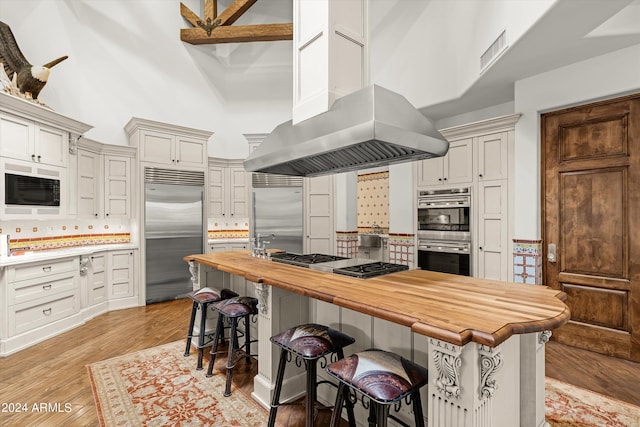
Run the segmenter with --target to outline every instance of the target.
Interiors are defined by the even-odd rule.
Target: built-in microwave
[[[33,206],[45,206],[60,207],[60,179],[39,176],[14,173],[4,173],[5,193],[4,205]]]

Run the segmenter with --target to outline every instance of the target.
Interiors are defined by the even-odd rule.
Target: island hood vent
[[[369,168],[410,161],[444,156],[447,152],[449,144],[429,120],[407,101],[403,96],[376,85],[373,85],[337,99],[328,111],[293,125],[291,121],[280,124],[273,131],[244,162],[246,171],[299,176],[316,176]]]

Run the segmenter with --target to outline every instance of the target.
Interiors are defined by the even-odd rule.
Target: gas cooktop
[[[321,254],[299,254],[283,252],[270,254],[273,261],[317,270],[359,278],[369,278],[401,271],[408,270],[408,266],[399,264],[373,261],[369,259],[355,258],[350,258]]]

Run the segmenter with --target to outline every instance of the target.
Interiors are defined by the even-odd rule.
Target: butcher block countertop
[[[513,335],[554,329],[568,322],[571,313],[564,302],[566,295],[560,291],[541,286],[510,283],[421,270],[409,270],[368,279],[361,279],[294,266],[250,256],[247,250],[185,256],[184,261],[191,261],[242,277],[253,282],[262,283],[340,306],[409,327],[416,333],[461,346],[473,342],[495,347]]]

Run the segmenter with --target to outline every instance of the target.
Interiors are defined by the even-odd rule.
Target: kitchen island
[[[194,278],[194,286],[221,286],[225,283],[212,283],[206,273],[214,270],[243,278],[254,284],[259,301],[258,344],[259,373],[255,381],[254,397],[264,405],[268,404],[272,386],[274,353],[268,338],[294,321],[306,321],[304,312],[289,303],[278,304],[275,296],[282,294],[303,296],[385,320],[410,329],[415,334],[427,337],[428,366],[430,378],[426,397],[428,426],[542,426],[546,424],[544,417],[544,345],[550,335],[550,330],[561,326],[569,320],[569,309],[564,303],[564,293],[541,286],[521,285],[420,270],[409,270],[369,279],[359,279],[277,263],[270,260],[250,256],[248,250],[187,256]],[[282,310],[301,312],[298,316],[283,315]]]

